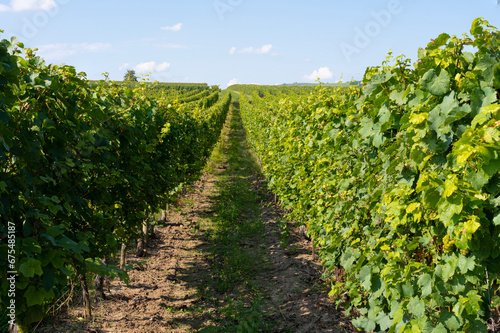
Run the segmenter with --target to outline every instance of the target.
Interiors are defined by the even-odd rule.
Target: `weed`
[[[287,222],[285,220],[281,220],[279,223],[279,227],[281,231],[280,236],[280,246],[284,248],[286,248],[288,247],[290,243],[289,242],[290,233],[289,231]]]
[[[258,217],[259,203],[257,198],[259,194],[249,190],[252,186],[251,176],[258,172],[259,168],[247,149],[238,110],[233,105],[230,127],[223,131],[222,137],[227,139],[220,142],[213,153],[210,168],[216,174],[217,180],[215,198],[214,212],[210,219],[210,225],[204,228],[204,236],[213,246],[209,249],[209,253],[206,257],[211,264],[209,278],[202,285],[198,293],[212,300],[217,309],[216,313],[211,313],[212,323],[204,326],[199,332],[253,332],[265,330],[270,325],[265,319],[267,315],[263,309],[264,299],[258,287],[253,282],[260,270],[268,266],[265,261],[262,248],[254,245],[260,242],[264,229],[262,219]],[[220,295],[225,295],[224,300],[220,301]],[[252,251],[248,251],[248,247],[252,247]]]

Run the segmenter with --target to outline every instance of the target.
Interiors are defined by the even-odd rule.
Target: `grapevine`
[[[319,86],[314,92],[272,93],[264,87],[248,87],[242,97],[242,117],[250,140],[260,159],[269,184],[292,219],[306,225],[313,240],[320,248],[320,255],[327,272],[344,271],[343,278],[332,282],[331,296],[348,293],[348,303],[339,296],[339,303],[359,312],[353,324],[367,332],[487,332],[486,323],[492,308],[488,295],[492,288],[487,277],[498,279],[500,252],[500,199],[500,104],[500,32],[483,19],[475,19],[469,36],[458,37],[442,34],[419,50],[419,59],[413,64],[403,56],[394,57],[390,54],[383,65],[366,69],[362,85],[332,88]]]

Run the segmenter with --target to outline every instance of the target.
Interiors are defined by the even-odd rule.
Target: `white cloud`
[[[134,68],[136,72],[144,74],[151,73],[155,73],[164,72],[168,70],[172,64],[165,62],[158,64],[154,61],[150,61],[148,62],[144,62],[139,64]]]
[[[10,0],[10,6],[6,5],[0,4],[0,12],[12,11],[16,12],[30,10],[43,10],[47,11],[52,9],[57,6],[54,0]]]
[[[236,78],[231,79],[227,84],[227,87],[232,86],[230,85],[240,84],[240,81]]]
[[[85,43],[71,44],[57,43],[55,44],[48,44],[40,46],[39,45],[37,54],[48,60],[60,60],[73,55],[89,53],[96,53],[104,51],[110,48],[112,44],[106,43]]]
[[[164,62],[160,64],[158,64],[155,68],[155,70],[158,72],[162,72],[167,71],[170,67],[171,66],[170,63]]]
[[[119,67],[119,70],[122,71],[129,68],[130,66],[130,64],[129,63],[125,63]]]
[[[267,54],[271,51],[273,47],[272,44],[266,44],[259,48],[249,47],[244,48],[239,50],[235,47],[234,46],[230,49],[229,54],[234,55],[235,53],[246,54]]]
[[[333,74],[329,68],[327,67],[322,67],[318,69],[313,71],[313,73],[309,75],[305,75],[304,78],[311,81],[315,81],[319,78],[320,80],[324,80],[333,78]]]
[[[175,32],[180,31],[182,29],[183,23],[179,23],[172,26],[169,26],[161,27],[162,30],[165,30]]]

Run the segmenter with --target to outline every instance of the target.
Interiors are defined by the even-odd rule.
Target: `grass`
[[[264,226],[259,216],[258,193],[252,190],[252,179],[259,171],[258,165],[250,154],[246,143],[238,107],[233,105],[229,127],[224,130],[221,141],[215,149],[208,167],[209,172],[215,174],[217,180],[216,184],[214,213],[209,224],[203,229],[204,236],[212,245],[209,250],[208,258],[211,262],[210,275],[200,291],[203,297],[212,300],[217,309],[211,316],[211,323],[201,328],[200,332],[253,332],[267,329],[272,323],[266,322],[266,314],[263,308],[265,301],[259,285],[254,282],[259,270],[266,267],[263,250],[258,245],[264,233]]]

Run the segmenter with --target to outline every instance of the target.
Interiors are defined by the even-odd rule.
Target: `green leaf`
[[[470,332],[479,333],[487,333],[489,332],[487,327],[485,323],[482,321],[478,319],[475,319],[471,328]]]
[[[71,251],[79,254],[83,252],[82,248],[79,244],[65,236],[62,237],[62,238],[58,240],[58,245],[62,247]]]
[[[442,277],[445,282],[447,281],[454,275],[455,271],[454,267],[448,263],[447,263],[443,265],[442,266]]]
[[[490,178],[486,172],[482,169],[480,169],[476,172],[472,169],[465,177],[465,178],[476,190],[480,190],[488,183]],[[457,157],[457,161],[460,162],[458,160],[461,156]]]
[[[494,75],[494,69],[498,63],[498,60],[492,55],[488,53],[486,53],[478,62],[476,67],[475,70],[480,70],[483,72],[482,74],[484,78],[488,84],[492,84],[493,83]]]
[[[446,226],[450,225],[453,221],[454,216],[461,214],[463,207],[463,199],[460,195],[454,196],[449,197],[439,205],[439,214],[440,212],[439,218],[444,224]]]
[[[401,308],[399,308],[394,314],[392,322],[392,325],[396,325],[399,324],[402,320],[404,316],[404,310]]]
[[[443,197],[447,198],[454,194],[458,189],[458,185],[457,187],[456,182],[457,181],[456,177],[454,177],[447,180],[446,179],[443,195]]]
[[[499,63],[494,67],[493,72],[493,85],[496,89],[500,89],[500,63]]]
[[[451,313],[446,310],[444,310],[441,315],[440,320],[440,322],[444,324],[446,328],[453,332],[457,331],[461,326],[461,322],[459,318],[452,313]]]
[[[415,113],[411,115],[409,122],[413,124],[418,125],[422,123],[426,120],[428,119],[429,115],[427,112],[422,112],[424,113]]]
[[[479,125],[481,125],[489,121],[489,116],[488,114],[484,112],[480,112],[479,114],[475,116],[471,123],[470,127],[474,129]]]
[[[364,317],[359,317],[355,319],[352,322],[355,327],[363,329],[363,330],[368,332],[372,331],[377,328],[375,327],[377,326],[376,323],[368,318]]]
[[[389,329],[392,325],[392,321],[390,317],[386,314],[382,312],[381,312],[378,317],[378,321],[376,322],[380,325],[380,329],[383,331],[388,331]]]
[[[458,266],[460,270],[463,274],[467,273],[469,271],[473,271],[475,267],[475,257],[471,256],[470,257],[466,257],[462,255],[461,254],[458,260]]]
[[[0,110],[0,121],[5,122],[3,123],[8,123],[9,121],[9,115],[6,111],[2,110]]]
[[[420,287],[422,291],[421,295],[424,297],[430,295],[432,292],[433,277],[429,274],[423,274],[418,280],[418,284]]]
[[[461,119],[471,112],[471,106],[467,104],[459,107],[458,106],[454,107],[447,112],[447,117],[444,122],[444,125],[448,125],[452,123]]]
[[[449,133],[451,129],[449,125],[453,122],[459,119],[469,112],[470,108],[468,110],[466,106],[460,107],[459,105],[459,101],[456,99],[454,91],[443,98],[442,103],[433,108],[429,113],[428,121],[429,127],[437,133],[439,138],[444,138],[446,142],[445,134]]]
[[[409,302],[408,305],[408,311],[412,314],[417,318],[422,318],[425,314],[425,304],[422,300],[417,297],[412,297]]]
[[[58,269],[63,267],[65,265],[65,261],[66,259],[60,252],[54,251],[55,252],[51,254],[51,259],[50,261],[54,267]]]
[[[411,284],[407,282],[401,286],[403,294],[406,297],[410,297],[414,295],[414,290],[412,285]]]
[[[481,112],[487,114],[491,114],[495,115],[499,113],[500,113],[500,104],[495,103],[491,103],[481,108]]]
[[[448,333],[448,331],[443,324],[439,323],[432,331],[431,333]]]
[[[395,90],[390,93],[390,99],[397,103],[399,105],[404,105],[407,101],[406,97],[409,92],[410,86],[405,90],[407,91],[397,91]]]
[[[471,35],[476,36],[480,34],[482,34],[483,30],[482,24],[483,18],[477,18],[473,20],[470,31]]]
[[[447,33],[442,33],[432,42],[428,43],[427,49],[430,50],[434,50],[442,46],[446,45],[446,44],[450,38],[450,35],[446,34]]]
[[[117,245],[117,241],[116,236],[115,238],[113,234],[110,234],[106,235],[106,241],[107,245],[111,248],[115,247]]]
[[[44,271],[43,278],[41,282],[41,283],[46,290],[51,290],[54,286],[56,282],[56,276],[54,268],[50,267],[44,267]]]
[[[497,226],[500,225],[500,213],[498,213],[493,219],[493,224]]]
[[[20,272],[26,277],[31,278],[35,276],[35,274],[40,275],[44,274],[41,268],[41,262],[32,258],[29,258],[25,261],[23,261],[19,268],[19,272]]]
[[[385,139],[382,133],[377,133],[374,137],[373,139],[373,143],[375,147],[379,147],[384,143]]]
[[[379,85],[388,81],[394,76],[396,75],[391,72],[385,72],[387,73],[382,73],[376,74],[364,88],[363,90],[363,94],[365,95],[369,95],[373,93],[379,86]]]
[[[391,117],[391,113],[386,104],[384,104],[380,109],[378,114],[379,118],[379,122],[380,124],[384,124],[388,122],[389,121]]]
[[[52,226],[48,228],[46,233],[54,237],[56,237],[64,233],[66,228],[68,228],[64,225],[60,225],[56,226]]]
[[[85,261],[86,266],[88,270],[98,275],[114,277],[119,276],[121,271],[115,266],[111,265],[106,265],[99,260],[95,260],[87,258]]]
[[[465,222],[464,223],[465,230],[470,234],[474,234],[481,226],[481,224],[479,222],[479,217],[475,216],[474,215],[472,219],[469,219]]]
[[[53,290],[48,290],[50,291],[44,290],[46,289],[42,287],[36,288],[34,286],[30,286],[24,294],[24,296],[27,300],[27,307],[31,307],[35,305],[41,305],[45,303],[43,302],[49,301],[53,299],[55,295]]]
[[[374,124],[371,120],[364,118],[361,122],[361,126],[362,126],[359,131],[362,137],[366,138],[374,135],[378,132],[374,130]]]
[[[50,235],[44,233],[43,232],[40,236],[49,240],[53,245],[57,245],[57,243],[55,239],[55,238]]]
[[[465,290],[465,284],[467,283],[465,277],[460,275],[454,275],[450,281],[448,281],[447,285],[447,289],[451,291],[452,294],[457,295],[463,293]]]
[[[42,249],[41,247],[35,239],[31,238],[26,238],[22,240],[22,245],[24,252],[25,250],[29,257],[30,256],[34,253],[38,253],[39,255],[42,251]]]
[[[341,259],[341,264],[344,269],[349,270],[351,269],[355,261],[359,258],[360,254],[359,250],[354,249],[350,248],[347,248],[345,252],[342,254]]]
[[[438,96],[442,96],[450,91],[450,84],[451,78],[447,71],[441,70],[440,76],[437,76],[435,71],[436,70],[432,69],[427,72],[423,75],[421,82],[420,82],[422,90],[427,91],[434,95]]]
[[[366,290],[370,290],[372,285],[371,280],[371,266],[369,265],[367,265],[362,267],[359,274],[359,278]]]

